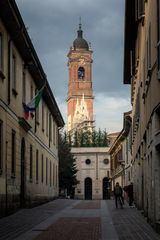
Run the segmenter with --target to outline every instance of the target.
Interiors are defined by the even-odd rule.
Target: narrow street
[[[51,240],[129,240],[159,240],[160,236],[152,228],[146,221],[146,220],[136,208],[129,208],[126,202],[123,209],[116,209],[114,205],[114,200],[80,200],[62,199],[58,199],[31,209],[23,209],[14,214],[4,218],[0,219],[0,239],[3,240],[32,240],[30,239],[40,240],[44,239]]]

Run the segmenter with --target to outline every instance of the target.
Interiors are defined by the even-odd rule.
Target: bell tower
[[[93,125],[93,101],[92,78],[92,53],[93,53],[91,48],[87,42],[83,37],[83,33],[80,22],[79,27],[77,33],[77,37],[74,41],[72,47],[71,47],[67,56],[68,58],[68,68],[69,72],[68,91],[67,105],[68,109],[68,120],[67,124],[68,132],[72,133],[76,130],[84,130],[84,131],[88,130],[92,131]]]

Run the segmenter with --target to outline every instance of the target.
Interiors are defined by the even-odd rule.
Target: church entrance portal
[[[103,199],[110,199],[110,184],[108,176],[107,178],[106,176],[103,180]]]
[[[85,179],[85,200],[91,200],[92,198],[92,179],[88,177],[88,178]]]

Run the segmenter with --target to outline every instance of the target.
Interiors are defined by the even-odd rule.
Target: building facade
[[[64,125],[64,122],[56,102],[49,85],[47,79],[21,17],[20,13],[14,0],[8,1],[2,0],[0,3],[0,211],[1,216],[10,212],[20,207],[30,206],[53,198],[58,196],[58,129]],[[28,103],[34,97],[36,92],[45,84],[41,101],[35,113],[32,113],[27,121],[23,116],[24,109],[23,105]]]
[[[76,187],[75,190],[75,198],[80,199],[109,199],[110,197],[110,159],[109,152],[108,154],[109,149],[108,147],[104,148],[105,147],[97,147],[91,148],[93,147],[90,147],[86,148],[72,148],[72,150],[71,151],[76,159],[76,165],[78,170],[77,175],[77,179],[79,182]]]
[[[109,154],[110,154],[111,162],[111,180],[112,192],[114,188],[114,187],[117,181],[123,187],[129,185],[132,180],[132,166],[131,162],[132,158],[131,147],[131,122],[132,124],[131,116],[131,112],[126,112],[125,114],[124,112],[123,128],[122,130],[117,137],[110,147]]]
[[[135,200],[137,207],[143,210],[148,220],[156,229],[160,231],[160,73],[160,4],[160,0],[144,1],[126,0],[125,7],[125,29],[124,64],[124,83],[131,85],[132,120],[132,158]]]

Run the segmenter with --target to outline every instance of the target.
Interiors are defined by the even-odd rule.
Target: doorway
[[[92,179],[88,177],[88,178],[85,179],[85,200],[91,200],[92,198]]]
[[[106,176],[103,180],[103,199],[105,200],[106,199],[110,199],[110,184],[108,176],[107,178]]]
[[[24,138],[22,138],[21,145],[21,179],[20,194],[20,205],[21,207],[25,207],[25,142]]]

